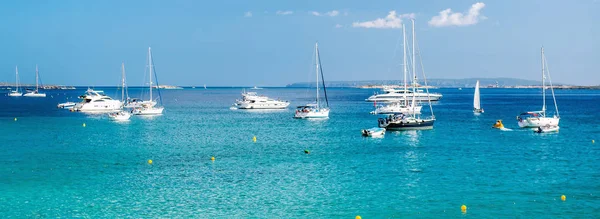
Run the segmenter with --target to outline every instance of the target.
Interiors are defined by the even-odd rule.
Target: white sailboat
[[[153,99],[153,95],[152,91],[153,87],[153,79],[152,79],[155,75],[153,74],[154,66],[153,64],[151,48],[149,46],[148,51],[149,74],[149,100],[147,101],[143,101],[140,105],[140,106],[135,108],[132,112],[136,115],[159,115],[163,113],[164,107],[160,106],[157,106],[157,102]],[[159,99],[160,97],[160,90],[159,92]]]
[[[542,46],[541,50],[542,70],[542,98],[543,102],[541,111],[532,111],[521,113],[517,118],[519,127],[524,128],[540,128],[554,131],[554,130],[558,131],[558,127],[560,119],[559,113],[549,71],[547,68],[547,64],[544,52],[544,48]],[[548,76],[548,77],[555,108],[555,114],[550,118],[546,113],[546,71]]]
[[[395,131],[400,130],[422,130],[433,129],[433,126],[436,119],[435,118],[431,104],[431,99],[428,101],[431,112],[431,118],[421,118],[421,115],[413,111],[406,114],[403,113],[391,115],[387,118],[378,118],[378,124],[380,128],[384,128],[387,130]],[[413,92],[411,105],[414,106],[417,104],[417,100],[415,92],[417,85],[416,58],[415,48],[416,37],[414,19],[412,21],[412,30],[413,34],[412,41],[412,71],[413,75],[412,88]],[[425,93],[429,94],[428,88]],[[407,63],[405,58],[405,60],[404,65],[408,64]],[[427,85],[424,77],[425,85]],[[403,31],[405,28],[403,24]]]
[[[316,102],[307,104],[306,105],[298,106],[295,112],[294,118],[302,119],[319,118],[328,118],[330,110],[329,108],[326,89],[319,55],[318,42],[315,45],[315,51],[316,73]],[[326,102],[326,106],[321,106],[321,102],[319,96],[319,73],[321,74],[323,89],[325,97]]]
[[[120,111],[112,113],[109,114],[108,117],[116,121],[128,121],[131,116],[131,114],[127,111],[123,110],[123,106],[122,106]],[[126,87],[126,78],[125,74],[124,63],[122,63],[122,85],[121,89],[122,93],[121,97],[121,101],[124,105],[128,95],[126,93],[127,88]]]
[[[473,105],[474,107],[473,112],[476,114],[484,113],[484,109],[482,107],[481,109],[480,98],[480,84],[479,80],[477,80],[474,93],[474,101]]]
[[[39,74],[38,67],[36,64],[36,89],[34,90],[28,90],[27,93],[22,96],[29,97],[46,97],[46,94],[44,93],[39,93]]]
[[[377,106],[375,103],[375,110],[370,113],[373,114],[389,114],[406,113],[404,114],[413,113],[420,114],[422,106],[418,106],[413,103],[409,105],[409,99],[405,98],[399,101],[390,103],[386,105],[381,105]],[[407,52],[406,45],[407,43],[405,30],[403,28],[403,68],[404,86],[404,90],[399,92],[405,94],[412,94],[413,99],[418,99],[416,96],[418,93],[411,92],[408,88],[408,81],[407,74],[408,76],[407,61]],[[428,100],[427,96],[425,96]]]
[[[15,90],[11,91],[8,95],[8,96],[17,97],[21,96],[23,95],[21,91],[20,93],[19,86],[19,80],[18,71],[18,67],[16,67],[16,85]]]

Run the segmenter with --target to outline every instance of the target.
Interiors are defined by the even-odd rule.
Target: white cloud
[[[379,18],[375,20],[363,22],[354,22],[352,25],[353,27],[372,28],[388,29],[393,28],[401,28],[402,24],[402,18],[411,18],[411,19],[415,17],[414,13],[407,14],[397,15],[396,11],[390,11],[388,15],[384,18]]]
[[[332,11],[324,13],[328,16],[333,17],[340,15],[338,14],[340,14],[339,11],[335,10]]]
[[[244,17],[252,17],[253,15],[251,11],[248,11],[244,13]]]
[[[290,15],[294,13],[293,11],[277,11],[276,14],[279,15]]]
[[[467,15],[458,12],[452,13],[452,10],[449,8],[440,12],[438,16],[434,16],[429,22],[430,26],[438,27],[451,26],[467,26],[477,24],[481,20],[487,19],[486,17],[480,14],[480,10],[484,8],[485,4],[481,2],[476,2],[478,3],[473,4],[469,10]]]
[[[339,15],[340,13],[340,12],[336,10],[333,10],[328,12],[322,13],[315,11],[311,11],[310,14],[312,14],[314,16],[327,16],[334,17]]]
[[[341,28],[344,26],[340,24],[336,24],[335,27],[336,28]]]

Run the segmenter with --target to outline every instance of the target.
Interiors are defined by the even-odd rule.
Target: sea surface
[[[74,217],[107,218],[353,218],[357,215],[370,218],[600,218],[600,135],[599,116],[600,90],[556,90],[556,97],[560,111],[560,133],[537,134],[528,129],[518,129],[515,117],[522,111],[542,109],[541,89],[481,89],[482,105],[486,112],[476,117],[472,112],[473,89],[436,89],[445,96],[432,106],[437,119],[434,130],[387,132],[384,138],[363,138],[360,130],[377,126],[377,116],[369,114],[374,104],[363,101],[376,90],[331,88],[327,90],[331,112],[328,120],[298,120],[292,118],[294,106],[304,104],[314,99],[314,90],[303,88],[268,88],[256,91],[271,97],[288,100],[292,103],[288,110],[270,111],[229,110],[230,105],[240,96],[241,88],[211,88],[205,89],[161,90],[165,108],[165,115],[152,117],[134,117],[128,122],[113,122],[104,115],[77,113],[55,108],[57,103],[74,100],[86,90],[49,90],[47,98],[14,98],[0,94],[0,218],[70,218]],[[498,118],[514,131],[503,131],[490,128]],[[107,94],[116,98],[121,92],[113,88],[102,88]],[[549,111],[554,111],[551,95],[547,98]],[[139,95],[142,89],[130,89],[131,96]],[[467,205],[467,213],[461,213],[460,206]],[[566,196],[566,201],[560,201],[561,194]],[[424,114],[430,111],[424,106]]]

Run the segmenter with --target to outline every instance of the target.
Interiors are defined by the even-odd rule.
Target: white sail
[[[481,109],[480,100],[480,91],[479,87],[480,85],[479,80],[477,80],[474,93],[474,100],[473,105],[475,110],[477,110]]]

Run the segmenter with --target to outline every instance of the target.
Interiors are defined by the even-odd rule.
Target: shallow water
[[[364,101],[374,90],[350,89],[328,89],[331,108],[330,119],[313,121],[292,119],[294,106],[306,103],[313,91],[305,89],[272,88],[257,91],[269,96],[292,101],[288,110],[254,112],[228,109],[242,90],[235,88],[162,90],[166,114],[155,117],[134,117],[128,122],[114,122],[101,115],[87,115],[54,108],[57,103],[73,100],[85,90],[48,91],[48,97],[40,99],[0,97],[0,214],[4,217],[145,217],[233,217],[288,218],[304,217],[351,218],[359,214],[364,218],[411,217],[437,218],[460,217],[572,217],[577,218],[600,217],[600,142],[592,143],[593,139],[600,140],[597,120],[600,91],[584,90],[557,90],[561,119],[560,133],[538,134],[518,128],[515,118],[521,111],[541,109],[540,89],[481,89],[482,105],[486,112],[476,117],[472,112],[473,89],[438,89],[445,97],[433,106],[437,120],[433,131],[388,132],[383,139],[362,138],[359,130],[377,126],[377,116],[369,115],[374,104]],[[515,130],[506,132],[490,128],[497,119],[502,119],[506,127]],[[462,214],[459,207],[464,204],[468,206],[468,214]],[[113,96],[119,92],[106,88],[106,93]],[[567,201],[559,201],[562,194],[566,195]],[[548,109],[554,110],[550,97]],[[133,96],[141,91],[132,89]]]

